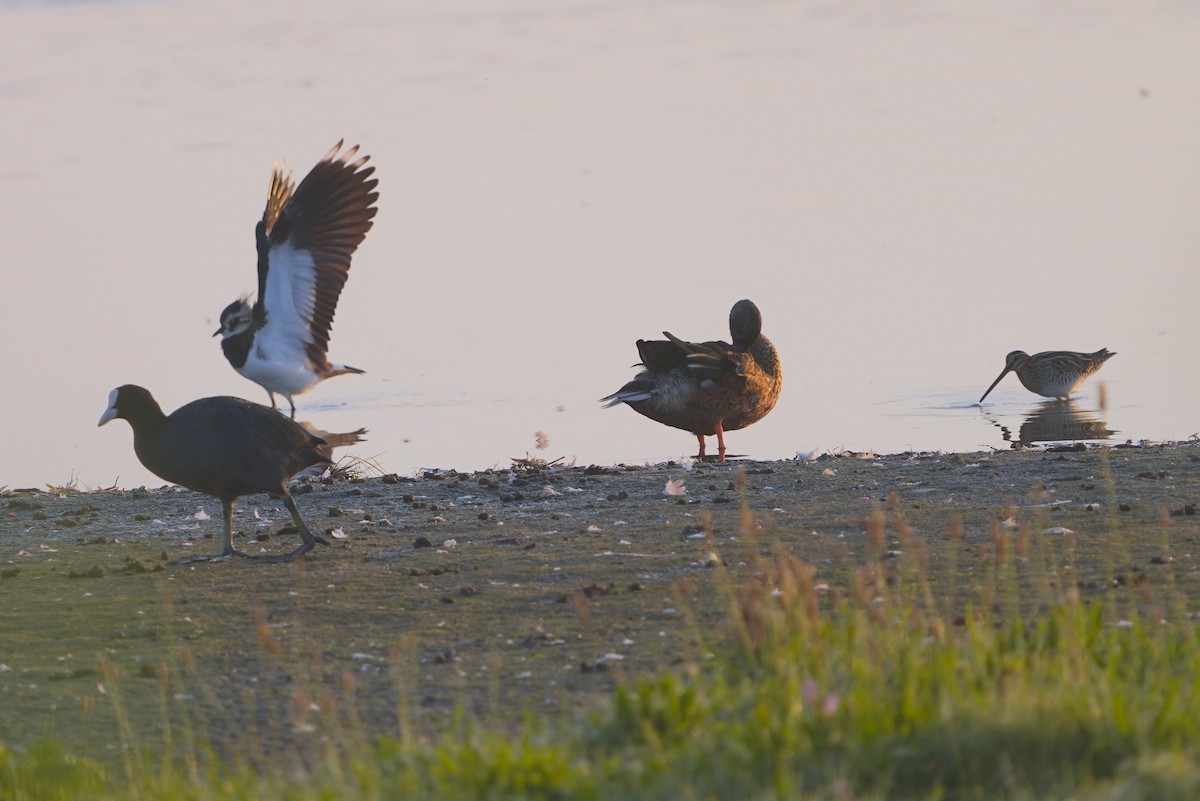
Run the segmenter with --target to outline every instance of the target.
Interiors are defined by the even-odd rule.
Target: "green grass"
[[[50,739],[26,752],[0,746],[0,798],[9,799],[477,799],[1086,799],[1129,801],[1200,798],[1200,637],[1171,574],[1157,587],[1121,584],[1127,538],[1167,539],[1164,531],[1112,531],[1106,572],[1117,591],[1082,599],[1069,569],[1073,547],[1068,539],[1032,536],[1043,520],[993,526],[991,546],[984,555],[960,553],[961,523],[950,517],[948,545],[934,556],[907,524],[895,500],[863,520],[863,559],[818,568],[760,538],[749,514],[742,531],[748,557],[715,566],[710,589],[722,595],[727,612],[717,628],[692,619],[694,648],[669,673],[624,677],[607,703],[567,719],[528,719],[516,727],[493,727],[464,712],[434,736],[416,734],[406,719],[405,686],[398,687],[400,725],[395,737],[368,736],[353,700],[353,676],[344,677],[340,703],[329,695],[310,701],[302,682],[292,691],[293,723],[322,726],[324,751],[284,764],[215,756],[206,748],[204,732],[171,697],[201,683],[183,658],[165,659],[157,673],[161,699],[156,731],[177,733],[170,743],[141,738],[147,723],[123,713],[123,676],[104,662],[97,673],[113,706],[119,761],[103,762],[75,754]],[[266,655],[278,651],[265,620],[258,631]],[[315,702],[322,715],[304,714]]]
[[[571,726],[543,726],[531,721],[522,736],[488,732],[461,718],[438,742],[358,741],[350,734],[313,765],[272,774],[202,759],[191,770],[144,754],[129,760],[125,775],[108,773],[98,763],[71,756],[49,742],[27,753],[0,751],[0,797],[19,799],[125,798],[189,799],[702,798],[1194,798],[1200,783],[1194,747],[1200,739],[1200,646],[1189,625],[1134,622],[1116,627],[1105,620],[1099,605],[1060,605],[1035,622],[969,623],[938,636],[909,609],[877,608],[813,614],[809,599],[800,593],[753,598],[767,603],[743,606],[728,652],[681,671],[632,681],[617,690],[610,706]],[[804,564],[787,560],[775,577],[790,581],[785,571],[805,572]]]

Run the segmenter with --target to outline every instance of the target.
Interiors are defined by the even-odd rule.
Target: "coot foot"
[[[205,555],[185,557],[170,561],[166,564],[173,565],[181,565],[199,562],[207,562],[214,563],[228,560],[234,557],[251,558],[255,558],[251,555],[237,550],[213,555]]]
[[[296,557],[304,554],[313,549],[314,545],[310,542],[304,542],[294,550],[285,554],[271,554],[249,555],[250,558],[258,562],[269,563],[285,563],[293,561]]]

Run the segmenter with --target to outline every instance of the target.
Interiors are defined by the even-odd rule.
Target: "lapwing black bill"
[[[148,390],[136,385],[125,385],[111,391],[107,407],[98,422],[101,427],[114,418],[126,419],[134,432],[134,451],[145,468],[165,480],[221,500],[224,513],[224,535],[222,553],[176,560],[176,564],[243,557],[268,562],[288,562],[312,549],[319,542],[329,544],[307,528],[286,483],[302,471],[322,470],[332,464],[332,447],[357,442],[365,430],[344,434],[317,436],[273,409],[237,398],[224,396],[203,398],[186,404],[167,416]],[[263,492],[283,501],[302,537],[302,544],[289,553],[278,555],[251,555],[235,549],[232,542],[232,509],[239,497]]]
[[[248,295],[237,299],[221,312],[219,334],[224,355],[237,372],[265,388],[274,409],[276,393],[286,398],[295,419],[295,396],[304,393],[324,379],[348,373],[363,373],[360,369],[330,362],[327,356],[331,327],[339,297],[347,279],[353,254],[373,224],[378,196],[373,166],[366,166],[369,156],[357,157],[358,145],[340,154],[344,141],[339,141],[296,187],[288,173],[277,165],[271,178],[265,211],[256,228],[258,291],[252,306]]]

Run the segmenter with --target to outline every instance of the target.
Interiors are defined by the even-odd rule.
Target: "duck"
[[[1007,354],[1005,368],[980,398],[980,404],[1009,372],[1015,372],[1021,383],[1029,390],[1039,395],[1064,401],[1069,399],[1071,394],[1106,362],[1116,354],[1104,348],[1091,353],[1068,351],[1046,351],[1030,355],[1018,349]]]
[[[366,166],[369,156],[357,157],[358,145],[341,152],[345,140],[340,140],[296,187],[290,174],[277,165],[271,176],[266,207],[256,227],[258,292],[252,305],[248,294],[240,297],[222,310],[218,330],[224,355],[236,372],[260,385],[268,394],[272,408],[276,408],[275,394],[285,397],[295,420],[295,397],[313,388],[318,383],[334,376],[365,373],[360,368],[329,362],[327,354],[331,327],[340,294],[347,280],[352,256],[373,225],[378,195],[373,166]]]
[[[698,459],[707,459],[705,437],[716,435],[719,461],[724,462],[726,457],[725,432],[742,429],[762,419],[774,408],[780,394],[782,375],[780,358],[774,345],[762,333],[762,315],[753,301],[744,298],[733,305],[729,317],[732,345],[723,341],[687,342],[664,330],[665,340],[638,340],[636,344],[643,369],[630,381],[615,392],[600,399],[606,409],[624,403],[640,414],[665,425],[691,432],[699,440]]]
[[[126,384],[111,391],[106,408],[99,420],[100,427],[117,418],[127,420],[134,433],[134,450],[140,462],[150,471],[164,480],[221,500],[224,514],[223,548],[219,554],[179,559],[175,564],[203,561],[216,562],[238,557],[268,562],[289,562],[327,540],[311,533],[286,486],[291,478],[307,471],[322,470],[332,464],[332,447],[361,441],[365,428],[349,434],[318,436],[276,410],[238,398],[222,396],[197,399],[166,415],[151,393],[141,386]],[[235,549],[232,542],[232,512],[238,498],[261,492],[283,501],[303,539],[300,546],[283,555],[251,555]]]

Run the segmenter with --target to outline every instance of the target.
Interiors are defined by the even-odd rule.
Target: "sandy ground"
[[[755,558],[788,552],[813,563],[830,599],[845,593],[869,555],[863,519],[878,508],[887,518],[884,569],[919,551],[933,585],[954,588],[938,601],[952,617],[996,585],[997,544],[1003,538],[1017,595],[1042,604],[1070,594],[1117,599],[1128,608],[1160,615],[1193,615],[1200,604],[1196,551],[1200,445],[1186,444],[1084,450],[828,457],[805,463],[787,461],[525,469],[312,481],[295,488],[301,511],[332,542],[290,565],[234,561],[171,566],[170,559],[220,550],[221,510],[215,499],[171,487],[88,493],[7,492],[0,502],[0,742],[25,745],[47,734],[65,738],[89,752],[117,753],[120,739],[155,745],[169,728],[175,743],[200,743],[255,759],[280,759],[346,733],[435,733],[457,710],[517,727],[523,713],[570,716],[594,704],[619,681],[703,660],[718,645],[733,588],[753,575]],[[238,548],[279,553],[297,544],[283,505],[261,496],[242,500],[235,518]],[[116,736],[121,715],[130,718],[132,736]]]

